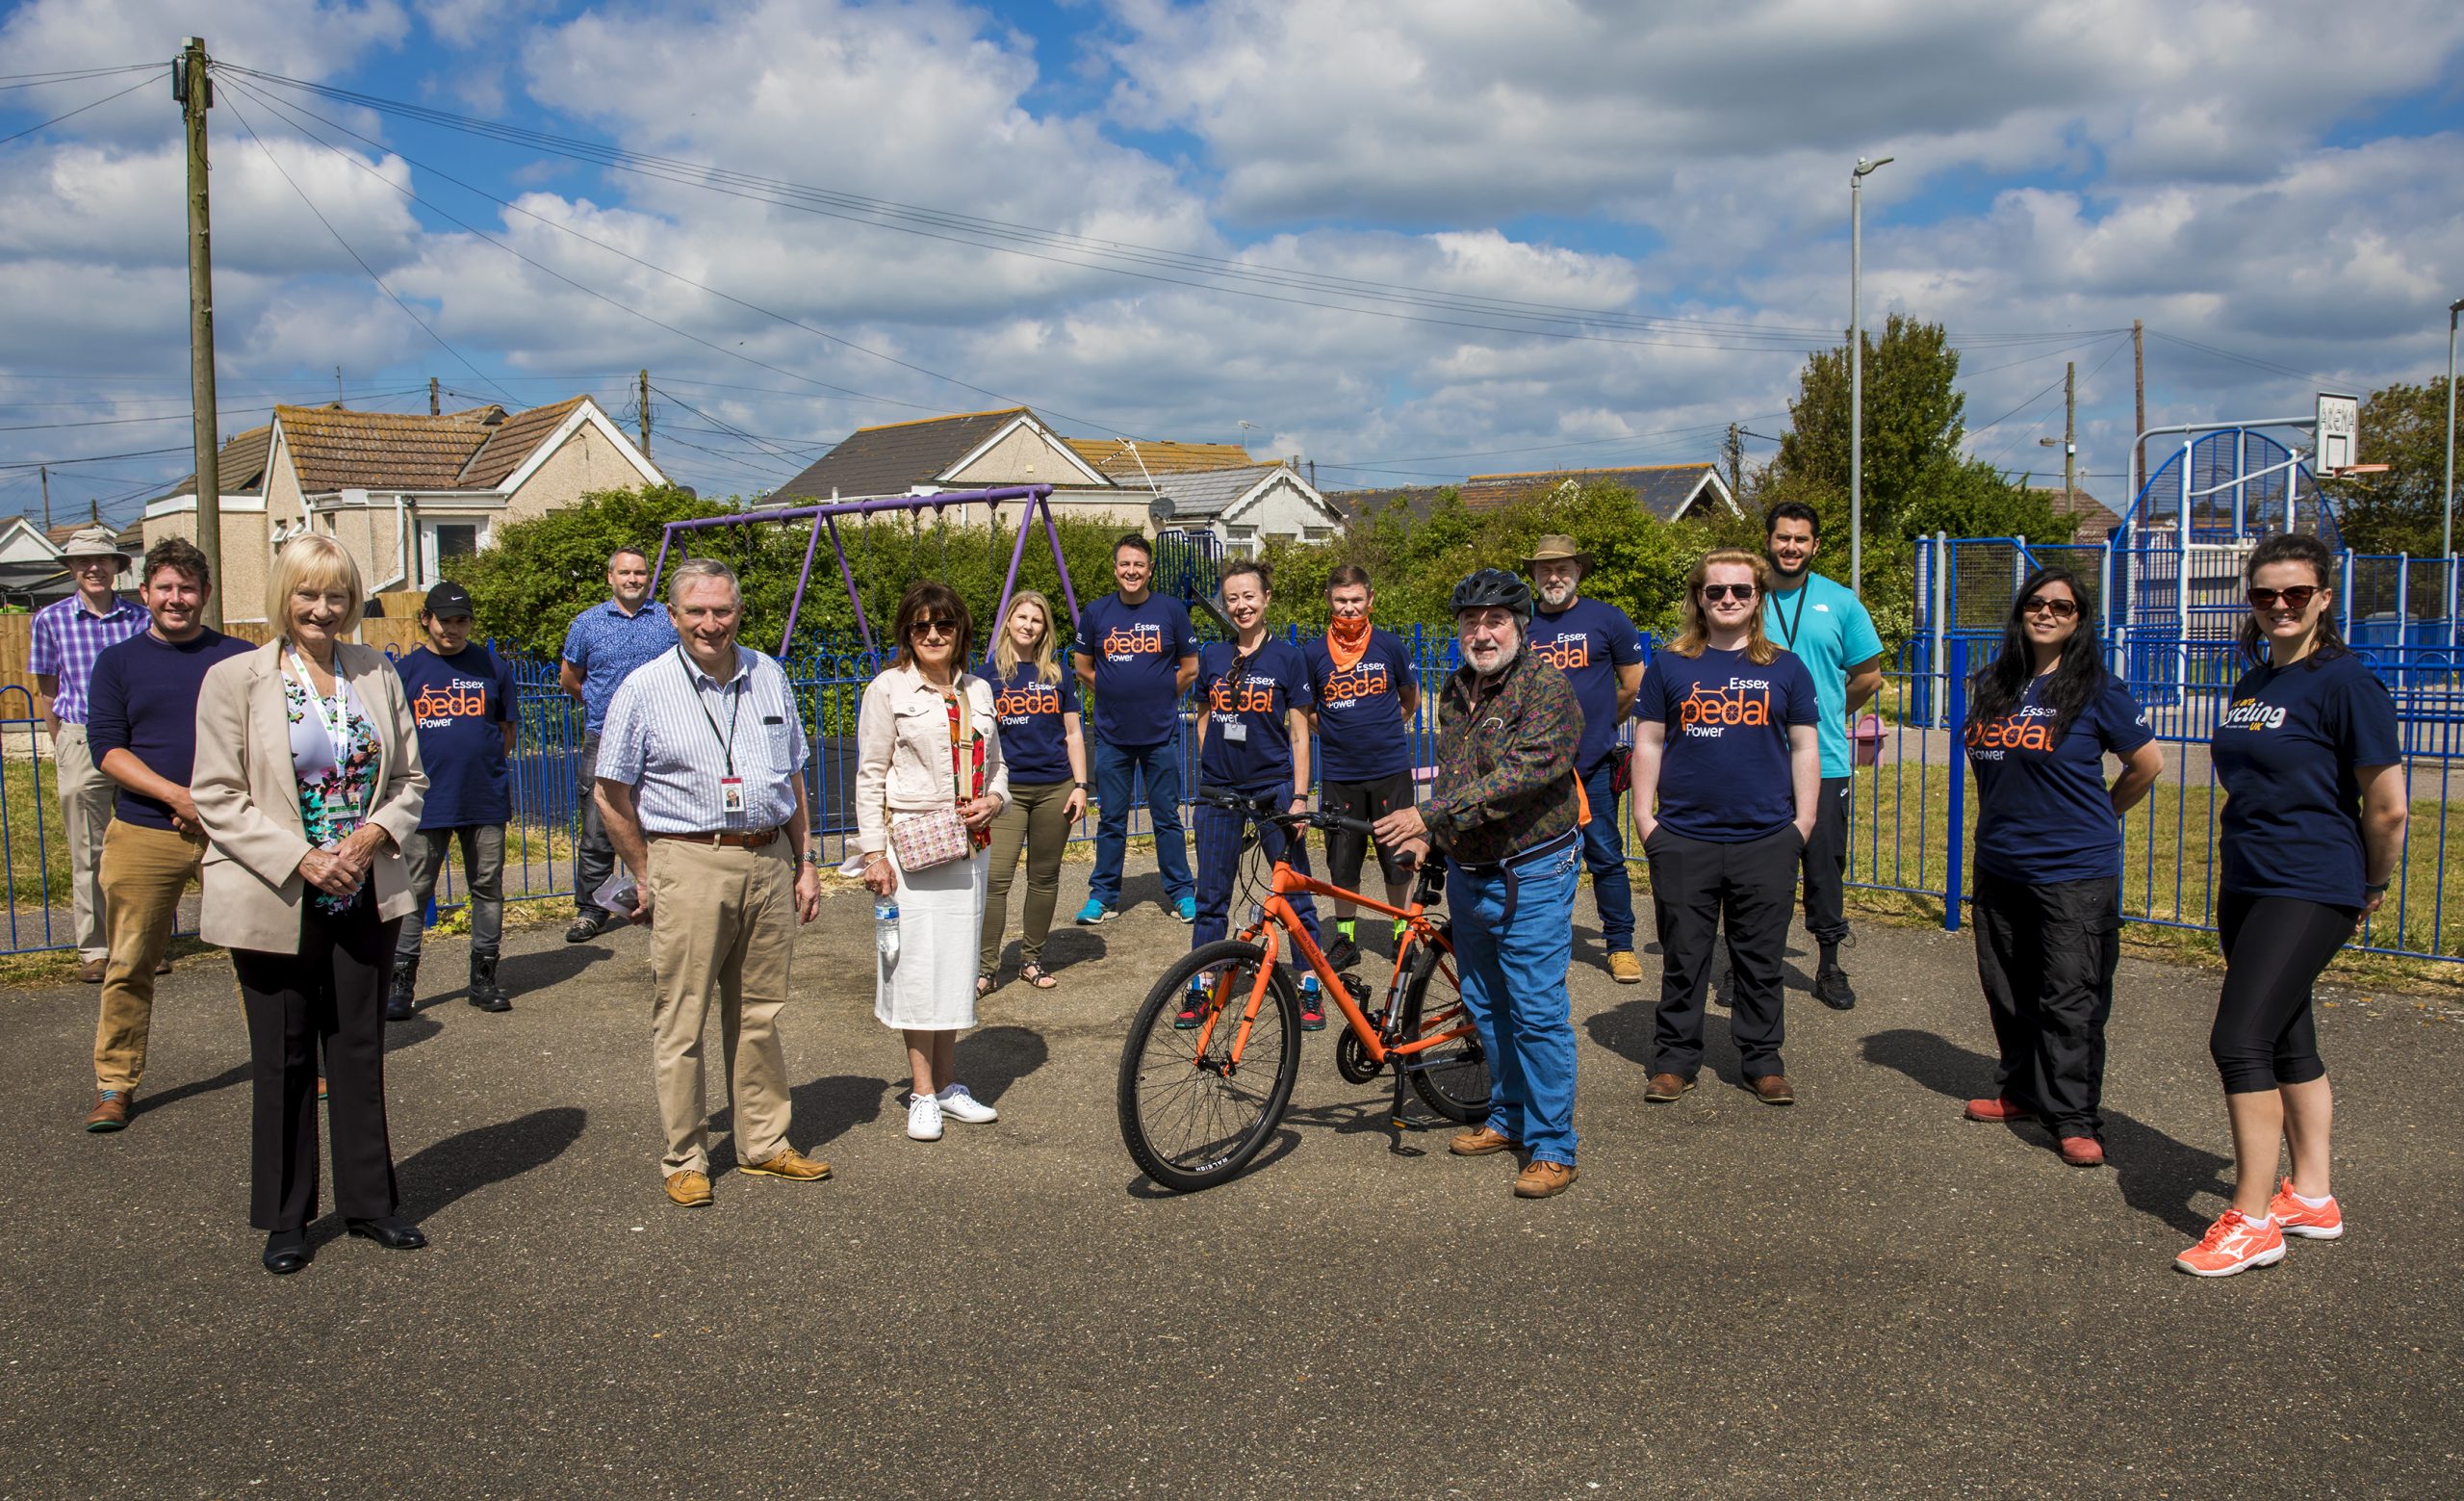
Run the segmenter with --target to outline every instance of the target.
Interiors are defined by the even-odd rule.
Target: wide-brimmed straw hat
[[[1531,556],[1524,559],[1524,568],[1527,573],[1540,561],[1574,560],[1586,575],[1594,565],[1589,552],[1580,550],[1575,539],[1564,534],[1546,534],[1539,539]]]

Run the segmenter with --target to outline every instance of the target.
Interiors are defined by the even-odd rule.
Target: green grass
[[[66,832],[61,816],[53,769],[49,762],[32,763],[12,760],[0,768],[0,798],[5,798],[6,854],[5,883],[7,902],[19,908],[65,905],[70,899]]]

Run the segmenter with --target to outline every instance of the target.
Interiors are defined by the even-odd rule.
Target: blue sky
[[[2445,304],[2464,292],[2463,21],[2452,7],[2400,0],[2344,14],[2324,59],[2315,13],[2291,4],[1746,4],[1708,19],[1561,0],[963,4],[771,1],[714,7],[38,0],[0,12],[0,137],[141,82],[140,90],[0,149],[0,466],[55,459],[54,513],[104,499],[118,518],[180,473],[187,341],[177,121],[163,65],[192,30],[230,67],[213,119],[223,430],[256,425],[278,400],[423,410],[430,375],[452,404],[552,401],[586,389],[629,422],[634,369],[651,368],[660,460],[706,493],[757,494],[859,425],[1026,401],[1072,432],[1231,442],[1314,460],[1330,488],[1528,468],[1708,458],[1729,421],[1775,433],[1806,351],[1846,323],[1848,168],[1861,153],[1898,157],[1867,183],[1865,309],[1943,321],[1960,346],[1976,453],[2056,474],[2063,359],[2081,368],[2082,469],[2115,494],[2130,432],[2129,321],[2147,322],[2151,422],[2302,410],[2321,387],[2362,391],[2443,369]],[[749,197],[570,159],[610,146],[761,180]],[[414,118],[413,106],[551,137],[504,142]],[[0,513],[38,508],[31,474],[0,467]],[[38,73],[152,64],[154,71],[46,82]]]

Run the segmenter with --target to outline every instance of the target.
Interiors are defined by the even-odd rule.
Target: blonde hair
[[[1774,582],[1766,559],[1758,555],[1739,549],[1725,548],[1712,551],[1699,559],[1689,574],[1682,603],[1682,629],[1667,649],[1683,658],[1698,658],[1707,645],[1709,625],[1700,593],[1713,566],[1742,566],[1751,570],[1758,593],[1748,616],[1748,636],[1744,654],[1756,665],[1767,665],[1776,659],[1780,649],[1765,634],[1762,607]]]
[[[293,597],[303,588],[312,588],[321,593],[339,587],[349,596],[345,619],[338,629],[344,634],[357,628],[365,599],[365,588],[358,566],[348,551],[331,535],[312,531],[286,542],[275,558],[266,596],[267,620],[278,631],[288,635],[294,620]]]
[[[1043,620],[1043,631],[1033,655],[1037,682],[1049,686],[1061,681],[1055,643],[1055,613],[1047,597],[1037,590],[1019,590],[1011,600],[1008,610],[996,627],[995,641],[989,656],[996,678],[1005,683],[1022,660],[1007,626],[1008,616],[1022,605],[1032,603],[1040,608]]]

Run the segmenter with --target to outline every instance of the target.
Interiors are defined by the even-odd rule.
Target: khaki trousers
[[[185,835],[114,819],[101,842],[100,882],[111,940],[94,1047],[94,1065],[97,1089],[135,1091],[143,1075],[158,966],[171,938],[179,898],[197,872],[206,841],[202,834]]]
[[[709,1171],[703,1036],[714,1000],[718,1008],[738,1164],[761,1163],[786,1148],[791,1106],[784,1056],[775,1019],[787,997],[790,953],[797,923],[794,901],[795,869],[787,840],[782,836],[757,850],[652,839],[647,883],[654,898],[652,957],[656,990],[653,1027],[654,1080],[666,1144],[660,1174]]]
[[[1026,866],[1022,964],[1040,964],[1057,903],[1058,875],[1071,826],[1064,815],[1074,782],[1065,781],[1043,784],[1012,784],[1009,800],[991,823],[988,889],[980,941],[979,973],[988,977],[997,971],[1006,923],[1008,897],[1023,849]]]
[[[73,936],[82,963],[102,960],[109,954],[99,867],[104,840],[112,819],[118,786],[93,763],[84,724],[63,723],[55,747],[55,766],[70,867]]]

